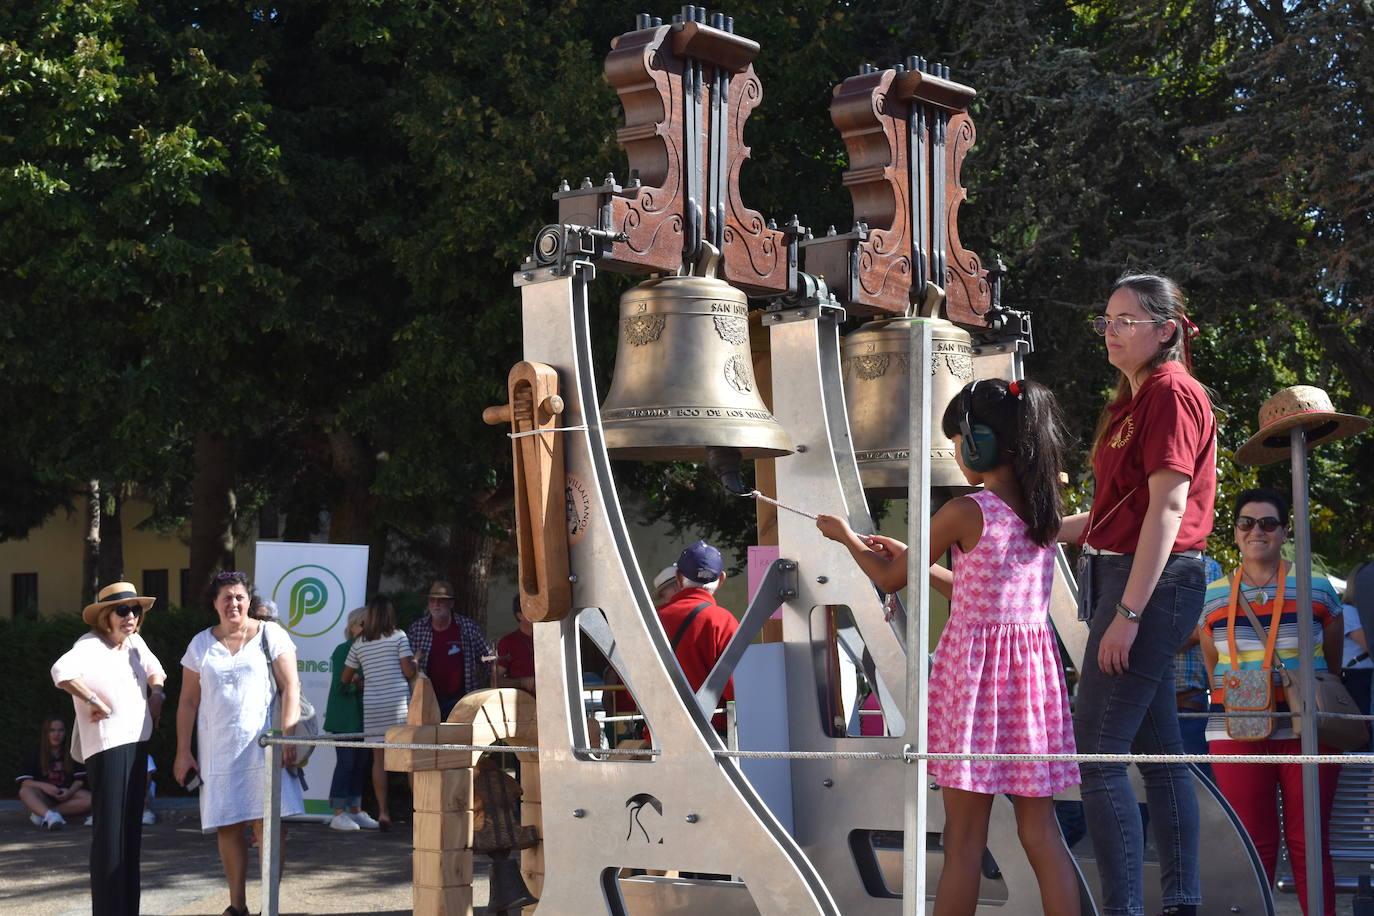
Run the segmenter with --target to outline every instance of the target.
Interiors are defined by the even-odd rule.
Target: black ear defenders
[[[996,434],[993,429],[985,424],[972,422],[972,398],[980,380],[976,379],[963,391],[959,425],[961,434],[960,454],[964,465],[971,471],[980,472],[990,470],[999,464],[999,445]]]

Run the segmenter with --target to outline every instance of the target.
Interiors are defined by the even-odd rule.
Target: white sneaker
[[[144,808],[142,815],[142,824],[147,825],[152,825],[157,823],[157,819],[155,813],[150,809]]]
[[[42,827],[44,824],[44,818],[30,812],[29,817],[32,824],[36,827]]]
[[[329,823],[331,829],[343,831],[357,831],[361,829],[359,825],[346,813],[340,813],[333,816]]]
[[[375,830],[379,828],[379,822],[364,811],[355,812],[348,812],[347,816],[354,821],[359,828],[366,830]]]
[[[50,809],[45,815],[43,819],[43,825],[48,829],[59,829],[67,823],[61,814],[54,810]]]

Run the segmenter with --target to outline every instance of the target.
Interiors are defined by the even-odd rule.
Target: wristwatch
[[[1127,607],[1122,602],[1118,601],[1115,607],[1116,613],[1127,620],[1138,622],[1141,615]]]

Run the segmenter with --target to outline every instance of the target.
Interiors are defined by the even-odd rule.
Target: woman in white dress
[[[409,681],[416,676],[417,668],[409,641],[404,631],[396,629],[394,608],[389,600],[377,596],[366,607],[362,633],[349,650],[340,681],[347,686],[360,671],[365,684],[363,692],[364,730],[370,735],[406,721],[409,695]],[[383,754],[374,753],[372,768],[373,787],[378,801],[378,824],[382,831],[390,830],[389,804]]]
[[[183,785],[194,770],[201,774],[200,815],[203,832],[217,831],[218,846],[230,892],[230,904],[222,916],[247,916],[246,896],[247,844],[243,825],[249,822],[260,845],[262,837],[264,755],[256,739],[272,727],[272,700],[280,684],[284,734],[292,735],[298,717],[299,695],[295,647],[286,631],[275,622],[255,620],[247,614],[252,593],[246,574],[239,572],[221,572],[213,580],[208,597],[220,622],[194,636],[182,659],[183,677],[177,720],[177,752],[173,775]],[[299,781],[287,775],[282,782],[281,815],[302,814],[303,802]],[[283,746],[284,766],[294,764],[294,747]],[[190,747],[193,728],[197,731],[196,753]]]

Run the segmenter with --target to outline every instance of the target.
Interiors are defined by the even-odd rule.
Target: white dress
[[[271,703],[276,689],[266,659],[294,649],[288,634],[277,623],[261,622],[257,633],[233,655],[208,629],[194,636],[180,664],[199,675],[201,695],[197,718],[197,758],[203,783],[199,793],[201,828],[205,833],[221,826],[259,819],[263,816],[264,754],[256,739],[271,727]],[[287,816],[304,812],[299,780],[283,773],[280,814]]]

